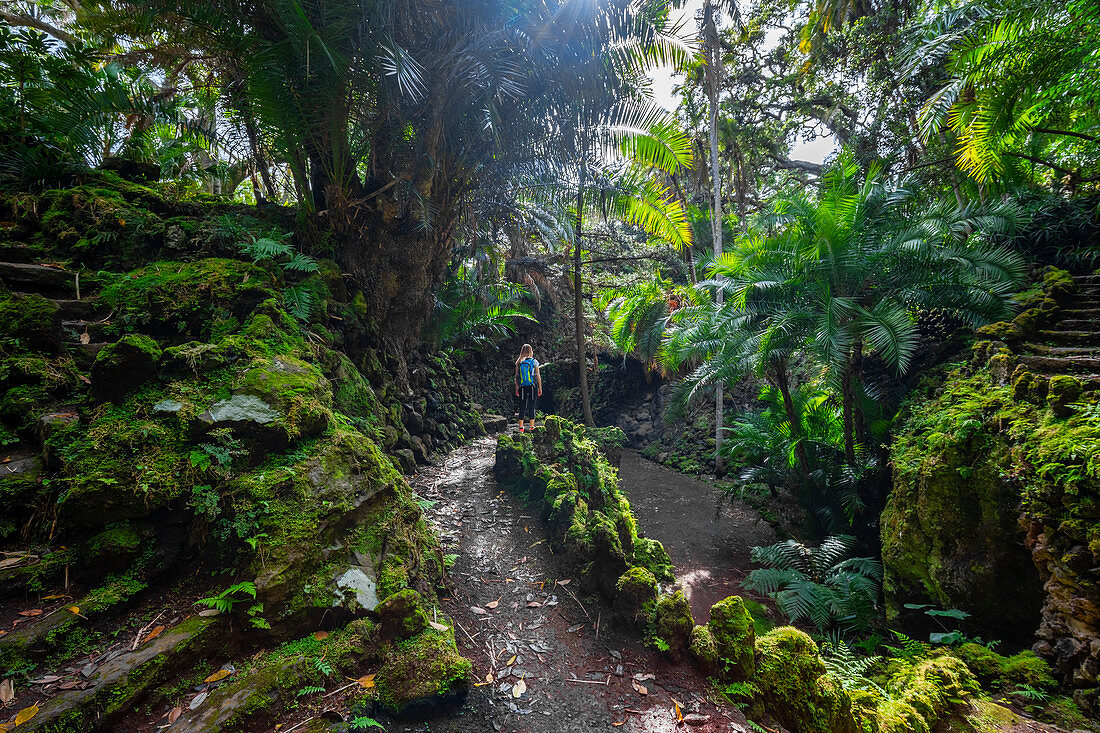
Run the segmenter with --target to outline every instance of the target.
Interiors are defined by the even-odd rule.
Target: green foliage
[[[197,605],[204,605],[224,613],[230,613],[237,604],[241,603],[248,598],[255,599],[257,594],[256,585],[250,581],[245,581],[230,586],[217,595],[212,597],[203,598],[196,601]]]
[[[847,557],[855,543],[854,537],[841,535],[826,538],[817,549],[792,540],[765,547],[753,547],[752,561],[768,566],[751,571],[743,583],[745,588],[773,596],[779,608],[792,622],[805,619],[813,623],[823,633],[835,629],[847,632],[866,629],[875,618],[882,571],[880,563],[876,559]]]
[[[493,344],[515,333],[517,323],[522,320],[537,323],[533,311],[522,301],[528,297],[528,289],[519,285],[495,282],[474,263],[463,263],[437,290],[435,316],[429,330],[444,347],[475,347]]]
[[[239,246],[241,254],[251,258],[255,264],[266,263],[277,266],[287,275],[299,275],[316,273],[319,269],[317,261],[312,257],[297,250],[289,240],[290,235],[272,231],[263,237],[249,236]],[[299,321],[307,323],[316,311],[319,304],[316,293],[311,289],[302,285],[289,285],[282,290],[283,301],[288,313]]]
[[[354,730],[385,729],[383,725],[373,718],[365,716],[356,716],[351,721],[351,728]]]

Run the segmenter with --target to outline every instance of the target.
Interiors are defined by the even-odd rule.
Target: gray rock
[[[184,406],[183,403],[176,400],[166,399],[156,403],[153,407],[153,411],[156,413],[175,414],[182,410]]]
[[[482,422],[487,433],[497,433],[502,432],[507,429],[508,422],[507,418],[503,416],[494,414],[487,414],[482,416]]]
[[[412,449],[404,448],[393,451],[393,456],[403,473],[409,475],[414,474],[417,469],[417,464]]]
[[[241,422],[252,422],[262,425],[272,423],[281,417],[280,413],[261,399],[253,395],[234,395],[233,397],[215,403],[207,412],[200,416],[200,420],[207,420],[212,423]]]
[[[230,429],[235,437],[246,444],[254,459],[267,452],[273,452],[285,448],[289,441],[286,431],[281,422],[282,414],[263,400],[253,395],[238,394],[214,404],[205,412],[196,418],[192,430],[201,437],[216,429]]]
[[[372,570],[368,567],[354,566],[349,568],[335,580],[337,588],[336,599],[338,604],[347,605],[351,604],[365,610],[372,611],[378,606],[377,583]]]

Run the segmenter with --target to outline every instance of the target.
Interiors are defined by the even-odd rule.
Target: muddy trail
[[[425,469],[412,482],[416,493],[433,504],[427,511],[453,564],[449,572],[450,597],[442,598],[442,610],[457,623],[460,651],[474,662],[476,683],[463,707],[450,716],[425,723],[391,725],[390,730],[468,733],[475,731],[551,732],[617,728],[626,731],[680,731],[673,711],[677,702],[694,731],[747,731],[746,718],[734,707],[719,703],[690,662],[676,663],[643,645],[641,639],[610,627],[607,609],[598,598],[579,595],[550,548],[548,537],[535,509],[497,487],[492,475],[495,440],[487,437],[449,454],[440,468]],[[692,590],[697,621],[705,622],[709,603],[733,593],[747,563],[747,550],[770,531],[745,507],[726,509],[715,518],[715,490],[706,484],[669,472],[632,454],[624,456],[621,489],[631,499],[641,529],[667,544],[678,574]],[[700,531],[700,516],[707,526]]]

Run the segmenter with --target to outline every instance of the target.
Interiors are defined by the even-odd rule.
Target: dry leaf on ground
[[[212,683],[217,682],[231,675],[231,671],[227,669],[221,669],[202,680],[206,683]]]
[[[146,643],[158,636],[165,630],[165,625],[158,625],[151,630],[144,639],[141,643]]]
[[[15,698],[13,679],[5,679],[0,682],[0,703],[6,706]]]
[[[445,632],[449,630],[450,627],[433,621],[429,621],[429,625],[434,629],[441,632]]]

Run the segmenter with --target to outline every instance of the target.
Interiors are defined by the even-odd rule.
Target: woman
[[[516,394],[522,400],[519,424],[519,429],[521,433],[525,431],[525,420],[529,419],[531,424],[531,431],[535,429],[535,414],[538,398],[542,393],[542,386],[539,361],[534,358],[532,345],[524,344],[516,361],[514,377]]]

